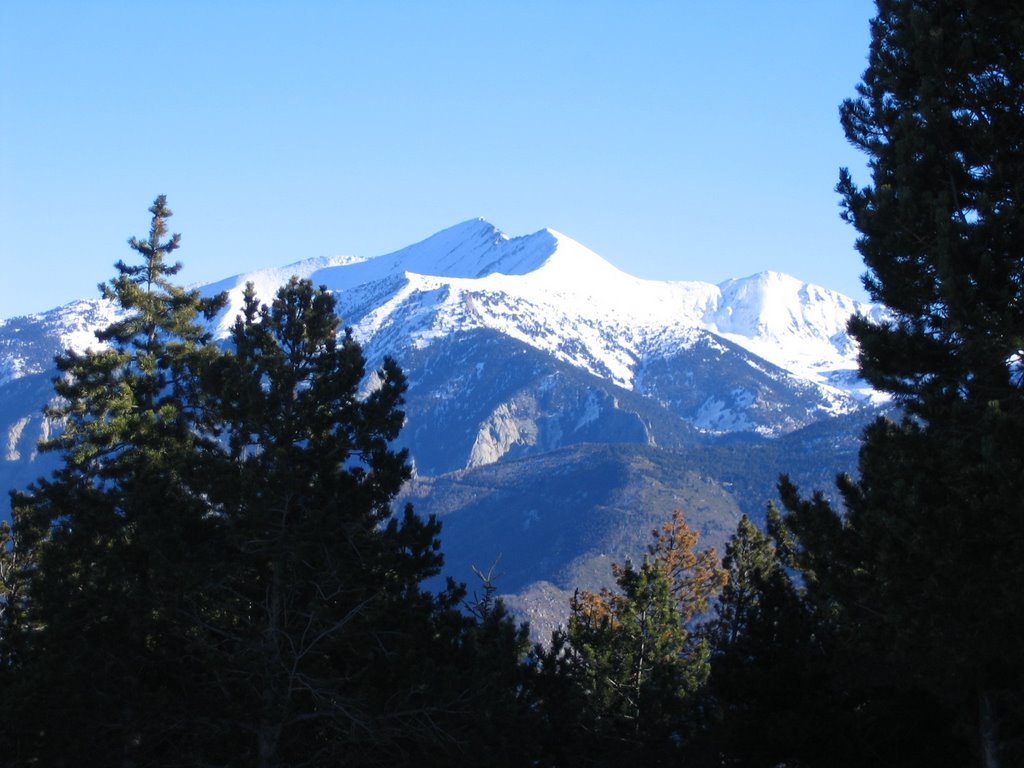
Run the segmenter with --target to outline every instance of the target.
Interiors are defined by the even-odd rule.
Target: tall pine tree
[[[200,668],[188,660],[188,635],[180,629],[180,612],[191,594],[196,596],[211,528],[206,505],[190,484],[200,454],[209,444],[203,399],[196,386],[197,370],[216,354],[201,319],[211,317],[225,301],[182,289],[169,280],[181,267],[167,259],[179,246],[178,234],[167,238],[166,221],[171,214],[162,195],[153,203],[149,238],[128,241],[142,261],[134,266],[118,261],[116,278],[100,289],[119,311],[119,320],[97,335],[100,345],[82,354],[71,352],[58,357],[57,402],[47,414],[62,424],[62,433],[41,448],[61,453],[62,468],[12,499],[16,544],[23,565],[17,575],[27,604],[12,640],[21,660],[12,722],[18,725],[20,743],[54,766],[84,758],[97,764],[130,765],[164,760],[189,739],[189,714],[183,693],[195,681]]]
[[[861,346],[861,373],[878,389],[892,394],[905,415],[899,423],[881,420],[866,431],[857,478],[840,482],[846,509],[841,518],[823,503],[803,502],[791,487],[784,492],[789,524],[798,537],[798,558],[818,599],[830,601],[845,619],[849,639],[911,689],[923,692],[916,700],[955,723],[949,753],[972,748],[979,765],[1013,765],[1024,759],[1024,653],[1015,628],[1024,625],[1024,404],[1024,16],[1015,5],[953,0],[878,0],[869,63],[857,96],[841,107],[842,124],[850,141],[868,155],[872,184],[859,188],[844,170],[839,185],[846,217],[859,231],[858,247],[868,268],[864,283],[872,297],[891,309],[887,321],[854,318],[849,328]]]
[[[234,722],[227,718],[220,742],[254,766],[286,765],[343,750],[349,763],[374,762],[399,754],[414,733],[430,737],[431,704],[414,683],[399,678],[416,673],[405,659],[429,650],[433,621],[446,604],[419,590],[420,581],[440,570],[439,525],[433,520],[423,522],[408,510],[402,518],[391,517],[391,502],[411,472],[404,452],[389,447],[403,424],[404,377],[392,361],[386,361],[370,394],[359,396],[366,369],[361,349],[348,333],[340,333],[333,295],[294,277],[268,305],[260,305],[251,285],[247,287],[243,311],[232,331],[233,348],[213,369],[207,387],[218,394],[214,405],[226,443],[225,463],[211,479],[209,496],[223,523],[226,549],[222,577],[209,588],[220,625],[219,689],[226,690]]]

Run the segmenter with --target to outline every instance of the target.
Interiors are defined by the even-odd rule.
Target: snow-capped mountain
[[[371,363],[391,354],[410,375],[410,427],[422,429],[414,415],[447,411],[446,398],[480,401],[481,413],[466,412],[468,447],[431,468],[444,471],[500,459],[519,447],[561,441],[535,424],[538,417],[565,438],[567,402],[558,401],[559,414],[545,416],[543,391],[556,373],[565,381],[583,373],[577,422],[586,426],[600,417],[599,400],[614,410],[622,400],[666,410],[704,433],[752,432],[777,436],[827,416],[856,410],[872,393],[856,377],[855,348],[844,327],[853,312],[877,316],[879,309],[783,274],[768,272],[720,283],[648,281],[626,274],[571,238],[550,229],[511,238],[483,219],[463,222],[397,252],[373,258],[345,257],[320,258],[240,275],[203,287],[205,293],[229,292],[230,304],[213,322],[216,335],[224,337],[240,309],[245,283],[253,282],[261,299],[269,301],[278,287],[296,273],[336,292],[341,315],[364,345]],[[114,310],[99,299],[78,301],[42,314],[0,321],[0,385],[35,375],[49,375],[53,356],[63,348],[82,349],[96,343],[91,331],[110,322]],[[505,367],[512,348],[536,363],[532,395],[509,391],[510,402],[489,396],[502,390],[490,381],[496,367]],[[39,407],[22,412],[6,430],[8,460],[39,435],[28,427]],[[650,425],[665,421],[651,416],[636,427],[651,444],[660,440]],[[467,354],[470,341],[488,340],[476,357]]]
[[[468,564],[486,566],[497,553],[508,552],[509,587],[543,600],[586,579],[600,580],[599,570],[642,547],[652,523],[680,505],[711,543],[722,543],[741,511],[755,517],[763,512],[779,471],[820,487],[853,464],[858,432],[872,412],[873,392],[856,377],[856,348],[844,329],[853,312],[879,317],[880,309],[773,271],[719,283],[651,281],[630,276],[571,238],[549,229],[512,238],[481,219],[456,225],[405,249],[384,256],[318,258],[232,277],[200,288],[207,295],[227,291],[230,305],[211,323],[215,336],[224,338],[241,308],[244,286],[251,281],[265,303],[294,274],[335,291],[339,312],[375,365],[386,355],[396,358],[409,379],[401,444],[409,449],[417,473],[407,493],[421,512],[445,519],[445,549],[459,579],[469,579]],[[115,308],[98,299],[78,301],[44,313],[0,321],[0,487],[23,488],[50,469],[56,457],[36,452],[36,443],[57,428],[40,413],[52,393],[53,356],[65,348],[80,350],[96,344],[93,332],[115,318]],[[530,578],[555,585],[527,584]]]
[[[260,294],[268,298],[287,275],[297,272],[337,292],[342,314],[371,353],[390,353],[408,347],[421,349],[454,332],[490,328],[626,389],[636,389],[647,359],[692,346],[712,334],[742,348],[799,379],[819,385],[841,405],[851,396],[869,396],[867,388],[852,379],[857,351],[845,331],[846,320],[856,312],[876,316],[878,309],[780,273],[769,272],[716,284],[643,280],[621,271],[575,240],[549,229],[513,239],[481,219],[461,223],[398,252],[370,259],[347,258],[302,262],[283,269],[245,274],[208,286],[210,292],[228,290],[233,300],[218,322],[223,333],[239,310],[244,283],[254,281]]]

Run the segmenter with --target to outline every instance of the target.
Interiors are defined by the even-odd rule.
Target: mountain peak
[[[504,233],[495,226],[481,217],[469,219],[441,230],[410,247],[415,247],[422,244],[431,243],[435,245],[440,245],[446,242],[457,243],[479,239],[483,239],[495,241],[510,239]]]
[[[561,278],[573,275],[575,279],[584,282],[625,275],[600,256],[569,236],[550,228],[545,228],[527,235],[511,237],[483,218],[475,218],[449,227],[422,241],[400,251],[377,258],[390,262],[395,270],[439,277],[479,279],[490,275],[523,276],[537,272],[549,278],[556,274]]]
[[[542,265],[542,275],[559,279],[572,279],[579,287],[588,288],[607,285],[621,279],[632,280],[637,279],[624,273],[601,256],[567,235],[550,228],[546,228],[527,237],[545,245],[551,251]]]
[[[720,283],[719,287],[724,293],[737,292],[745,292],[771,290],[785,290],[790,289],[797,290],[804,285],[800,280],[788,274],[770,270],[764,270],[742,278],[731,278]]]

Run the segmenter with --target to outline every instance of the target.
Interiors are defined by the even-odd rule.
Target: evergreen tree
[[[866,679],[878,674],[899,682],[887,695],[905,697],[904,722],[924,714],[948,733],[938,764],[963,764],[966,749],[984,766],[1010,765],[1024,760],[1024,653],[1014,628],[1024,626],[1020,596],[1024,583],[1024,447],[1024,293],[1024,17],[1015,6],[950,0],[878,0],[869,63],[856,98],[845,102],[840,115],[848,139],[868,155],[873,183],[861,189],[844,170],[839,185],[845,216],[859,231],[858,247],[868,268],[864,283],[872,297],[891,310],[881,323],[855,317],[849,328],[859,343],[861,372],[876,388],[892,394],[905,413],[900,423],[881,420],[866,431],[856,479],[840,480],[846,514],[840,516],[820,500],[804,501],[791,486],[783,488],[789,524],[798,539],[797,556],[812,595],[842,616],[846,647],[861,658]],[[881,703],[885,692],[860,689],[866,706]],[[925,750],[919,739],[909,749]]]
[[[704,628],[711,648],[711,674],[704,694],[707,718],[702,733],[690,753],[691,761],[702,765],[777,766],[820,765],[863,765],[865,758],[856,742],[857,734],[840,715],[843,706],[842,692],[831,684],[837,661],[833,630],[828,616],[817,613],[790,577],[786,562],[788,547],[778,511],[771,505],[768,512],[769,534],[762,533],[745,515],[727,545],[723,565],[729,578],[715,606],[716,617]]]
[[[15,653],[11,645],[13,631],[20,624],[20,614],[23,607],[23,599],[21,593],[24,586],[23,580],[19,576],[19,571],[23,570],[18,560],[20,554],[15,548],[15,543],[9,523],[0,520],[0,679],[11,672],[17,664]]]
[[[104,347],[58,357],[57,402],[47,414],[62,423],[63,431],[41,449],[60,452],[64,464],[53,476],[12,497],[17,552],[23,555],[15,576],[27,605],[12,637],[21,661],[12,721],[49,765],[63,765],[87,755],[97,764],[130,765],[162,759],[188,739],[188,714],[180,692],[194,681],[198,667],[187,660],[187,634],[178,631],[178,613],[202,573],[200,554],[210,539],[205,504],[192,492],[188,479],[207,440],[202,398],[194,386],[197,368],[216,353],[200,320],[218,311],[224,299],[204,299],[169,282],[181,266],[165,261],[180,243],[177,234],[166,239],[167,200],[161,195],[151,208],[152,223],[148,239],[128,241],[143,261],[135,266],[117,263],[118,276],[101,290],[120,309],[120,319],[97,335]]]
[[[751,629],[758,621],[766,604],[765,585],[776,578],[788,585],[788,580],[775,555],[775,549],[769,537],[762,533],[745,514],[741,519],[734,534],[727,544],[722,564],[727,576],[727,581],[718,598],[715,607],[716,619],[709,627],[709,634],[713,638],[716,648],[723,649],[733,646],[750,633]]]
[[[708,646],[691,628],[692,621],[709,609],[711,600],[725,580],[713,549],[694,552],[699,535],[687,526],[683,515],[676,511],[672,521],[652,533],[654,540],[639,567],[630,562],[612,567],[618,591],[576,592],[567,629],[554,635],[551,650],[539,653],[544,672],[539,686],[553,715],[555,740],[566,738],[565,731],[576,731],[581,740],[575,743],[571,757],[556,746],[555,753],[576,764],[616,765],[627,759],[641,759],[652,764],[668,764],[678,760],[689,701],[708,675]],[[561,709],[574,704],[579,708],[574,722],[567,722]]]
[[[515,623],[498,595],[493,568],[486,573],[476,571],[483,593],[464,604],[465,612],[446,612],[453,629],[440,631],[440,636],[450,638],[451,661],[439,666],[432,688],[439,691],[450,690],[438,699],[459,702],[457,718],[446,718],[446,727],[458,747],[441,756],[440,765],[465,764],[515,767],[542,764],[541,722],[534,688],[532,671],[524,662],[530,650],[529,627],[527,623]]]
[[[404,455],[389,448],[402,423],[401,400],[405,380],[391,361],[386,364],[378,387],[365,401],[357,396],[365,371],[361,350],[348,334],[340,336],[332,294],[293,278],[268,306],[259,304],[251,284],[246,288],[244,309],[232,331],[233,350],[216,365],[208,386],[219,394],[214,408],[222,422],[228,450],[220,473],[211,479],[209,492],[224,525],[226,550],[222,578],[213,587],[213,602],[219,604],[224,657],[218,671],[236,717],[231,738],[220,738],[237,755],[260,767],[283,764],[319,742],[321,750],[330,740],[353,742],[382,730],[355,691],[372,672],[374,647],[389,647],[381,620],[398,611],[397,602],[422,600],[415,586],[440,566],[436,523],[423,524],[409,513],[400,528],[390,517],[390,502],[410,473]]]
[[[421,521],[408,507],[402,516],[391,516],[391,502],[411,473],[406,453],[390,448],[404,421],[401,405],[406,381],[393,361],[385,360],[364,397],[365,364],[360,346],[339,325],[332,293],[294,277],[268,305],[260,305],[251,285],[246,288],[244,308],[232,331],[233,349],[212,368],[207,388],[219,393],[212,407],[220,419],[227,450],[221,473],[212,476],[208,493],[224,527],[226,549],[221,576],[208,590],[218,628],[217,689],[228,691],[224,731],[214,742],[227,751],[217,759],[262,766],[343,762],[348,765],[396,763],[448,764],[487,728],[497,734],[503,729],[482,723],[500,711],[496,679],[514,679],[526,637],[491,600],[474,620],[456,610],[465,592],[453,586],[437,597],[420,589],[421,581],[438,573],[442,562],[436,519]]]

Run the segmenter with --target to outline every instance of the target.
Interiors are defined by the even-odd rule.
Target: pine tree
[[[760,621],[766,602],[766,585],[775,579],[788,584],[788,579],[776,557],[774,546],[768,536],[762,533],[745,514],[741,519],[734,534],[727,543],[722,565],[727,575],[727,581],[715,604],[716,619],[709,627],[716,649],[728,649],[750,634],[752,627]]]
[[[729,578],[715,605],[715,617],[705,628],[711,651],[711,673],[704,695],[708,717],[697,745],[690,755],[693,763],[711,765],[861,765],[864,761],[848,723],[835,716],[842,706],[829,677],[837,662],[832,628],[827,616],[820,615],[792,581],[787,566],[787,542],[778,511],[771,505],[768,512],[769,534],[763,533],[744,515],[727,545],[723,565]]]
[[[497,593],[498,587],[493,565],[487,573],[475,569],[483,593],[465,601],[463,611],[446,611],[440,636],[448,638],[449,660],[442,663],[432,662],[438,670],[430,687],[439,693],[438,701],[459,702],[452,710],[460,713],[456,718],[440,718],[457,747],[440,756],[440,765],[461,764],[516,768],[523,765],[541,765],[541,721],[534,689],[532,671],[524,662],[530,650],[529,624],[515,622]]]
[[[984,766],[1007,765],[1024,759],[1024,657],[1015,627],[1024,626],[1020,593],[1024,585],[1024,448],[1024,373],[1024,73],[1024,17],[1015,6],[946,0],[879,0],[868,65],[856,97],[842,105],[842,124],[850,141],[868,155],[873,183],[861,189],[844,170],[839,185],[845,216],[859,231],[858,247],[869,270],[864,282],[872,298],[887,305],[892,315],[881,323],[855,317],[849,328],[861,346],[860,371],[876,388],[892,394],[905,413],[900,423],[881,420],[865,431],[858,478],[840,480],[846,513],[841,517],[823,503],[802,501],[791,486],[784,491],[789,523],[798,540],[797,558],[818,601],[832,604],[843,618],[847,645],[914,694],[903,719],[928,708],[937,720],[953,720],[944,760],[954,765],[969,747]]]
[[[612,567],[618,590],[580,591],[574,596],[567,630],[555,633],[550,650],[541,654],[541,664],[549,668],[550,680],[540,682],[552,711],[576,701],[581,707],[578,722],[569,724],[555,711],[555,740],[566,736],[559,729],[579,729],[584,735],[574,759],[585,765],[588,757],[598,764],[615,765],[628,758],[666,765],[678,759],[689,699],[703,685],[708,673],[708,646],[698,634],[691,631],[691,622],[706,611],[725,578],[713,549],[694,552],[699,535],[688,527],[681,512],[675,512],[673,520],[651,534],[654,538],[640,566],[630,562]]]
[[[23,579],[19,577],[19,572],[24,569],[24,565],[18,562],[20,553],[16,548],[10,524],[5,521],[0,521],[0,677],[12,671],[17,664],[15,651],[11,645],[12,633],[19,624],[24,601],[21,593],[24,587]]]
[[[438,596],[422,591],[421,581],[438,573],[442,562],[437,520],[420,520],[410,509],[393,517],[390,504],[411,472],[406,452],[390,447],[403,422],[404,377],[393,361],[385,360],[364,397],[365,363],[360,346],[340,328],[331,292],[294,277],[267,306],[260,304],[251,285],[246,288],[244,309],[232,331],[233,349],[212,368],[206,387],[218,395],[210,407],[219,417],[227,449],[221,473],[212,476],[208,494],[223,524],[226,546],[221,577],[207,589],[218,627],[218,689],[228,691],[222,734],[214,741],[229,751],[219,757],[261,766],[338,762],[374,765],[415,759],[419,764],[449,763],[478,736],[488,715],[497,714],[495,679],[514,678],[526,637],[493,602],[477,622],[456,610],[464,590],[453,586]],[[481,719],[480,729],[467,725],[472,717]]]
[[[165,240],[168,210],[163,195],[151,206],[152,223],[148,239],[128,241],[143,261],[134,267],[119,261],[117,277],[100,290],[120,311],[120,319],[96,336],[106,346],[58,357],[57,401],[47,415],[61,422],[64,430],[41,449],[60,452],[64,463],[51,479],[40,480],[25,493],[12,495],[17,550],[25,557],[16,577],[27,602],[20,633],[13,638],[20,654],[19,689],[24,692],[14,716],[50,764],[59,765],[86,753],[98,764],[131,765],[164,757],[178,739],[187,741],[187,713],[181,706],[180,689],[189,685],[197,668],[186,660],[187,637],[177,630],[177,613],[202,569],[192,566],[209,538],[205,506],[190,489],[189,478],[199,452],[206,446],[202,399],[194,387],[197,369],[216,353],[200,320],[217,312],[224,299],[204,299],[169,282],[181,266],[165,260],[180,245],[177,234]]]
[[[280,290],[270,306],[260,305],[251,285],[247,286],[243,311],[232,331],[233,350],[214,367],[207,387],[218,394],[213,408],[221,421],[227,448],[221,472],[211,479],[209,492],[225,528],[225,571],[212,587],[212,601],[219,605],[224,658],[219,671],[237,720],[219,740],[257,766],[279,765],[317,743],[319,737],[353,741],[360,731],[379,731],[354,691],[369,673],[379,620],[390,602],[415,597],[415,585],[440,566],[435,522],[424,525],[410,515],[400,529],[390,518],[390,502],[410,473],[404,455],[388,447],[403,423],[399,406],[405,382],[392,362],[385,365],[379,387],[364,401],[357,396],[365,372],[362,351],[349,335],[340,335],[333,296],[295,278]]]

